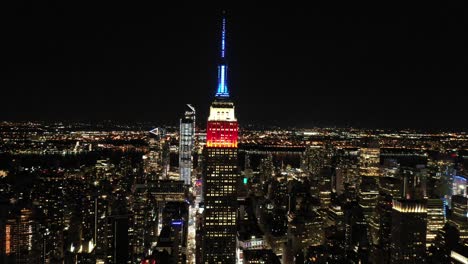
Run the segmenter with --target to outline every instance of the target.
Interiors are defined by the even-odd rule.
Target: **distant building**
[[[187,106],[190,110],[186,111],[184,117],[180,119],[180,124],[179,147],[179,164],[180,180],[184,181],[185,185],[192,185],[192,177],[193,159],[192,155],[194,150],[195,130],[195,119],[196,115],[195,108],[188,104]]]
[[[399,178],[393,177],[380,177],[379,180],[379,191],[386,194],[391,196],[395,199],[403,198],[402,197],[402,192],[401,185],[402,187],[401,181]]]
[[[359,204],[362,209],[368,228],[368,238],[370,243],[376,244],[377,242],[378,224],[375,218],[373,219],[374,212],[376,207],[379,194],[379,189],[378,180],[381,176],[380,167],[380,149],[377,141],[371,141],[359,150],[359,173],[361,177],[361,182],[359,185],[359,190],[358,194],[359,200]]]
[[[378,145],[378,142],[373,142],[366,147],[360,148],[359,153],[360,176],[368,176],[373,177],[380,176],[380,167],[379,169],[380,161],[380,149]]]

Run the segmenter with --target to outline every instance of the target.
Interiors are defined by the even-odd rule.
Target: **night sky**
[[[124,121],[130,120],[149,121],[164,124],[176,124],[185,110],[185,103],[192,103],[198,110],[198,120],[206,120],[209,106],[215,94],[219,46],[221,9],[226,7],[228,14],[227,37],[230,89],[241,125],[252,124],[308,127],[321,126],[354,126],[358,127],[467,129],[467,98],[463,93],[466,88],[466,18],[462,5],[444,3],[437,7],[417,6],[314,6],[263,6],[252,4],[242,7],[230,5],[212,7],[190,6],[181,3],[176,7],[158,5],[156,1],[145,1],[148,5],[135,1],[96,3],[102,1],[57,1],[61,4],[42,1],[11,1],[2,11],[2,66],[4,74],[1,83],[0,120],[72,120],[97,121],[105,119]]]

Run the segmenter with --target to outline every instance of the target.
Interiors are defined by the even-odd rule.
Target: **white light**
[[[468,264],[468,258],[467,258],[464,256],[456,252],[452,251],[451,252],[451,258],[461,262],[461,263]]]

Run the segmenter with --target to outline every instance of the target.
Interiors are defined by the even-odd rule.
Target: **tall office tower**
[[[364,147],[360,148],[359,153],[359,171],[361,178],[361,182],[359,186],[359,204],[363,211],[367,223],[369,227],[368,232],[369,241],[376,245],[377,242],[378,224],[376,219],[373,219],[375,209],[377,205],[378,195],[379,197],[378,182],[379,176],[381,175],[379,166],[380,162],[380,149],[377,141],[369,141],[371,142],[366,142]]]
[[[406,167],[401,169],[400,176],[403,182],[403,196],[407,199],[422,199],[426,198],[426,189],[424,176],[420,172],[417,168]]]
[[[378,145],[378,142],[372,142],[359,150],[359,154],[360,174],[362,176],[379,176],[380,174],[379,163],[380,165],[380,149]]]
[[[261,183],[263,183],[266,181],[270,180],[274,174],[274,169],[273,158],[271,154],[268,154],[268,156],[264,158],[261,159],[259,167]]]
[[[132,188],[133,196],[130,200],[133,213],[133,220],[130,224],[130,226],[133,230],[133,236],[129,238],[132,250],[131,255],[132,262],[140,262],[144,256],[148,253],[151,248],[152,242],[156,241],[154,234],[157,230],[157,227],[155,204],[151,198],[146,184],[134,184]]]
[[[364,259],[363,263],[367,263],[366,258],[369,252],[368,228],[365,220],[362,208],[355,202],[350,202],[345,204],[343,209],[344,211],[345,235],[344,243],[345,249],[346,258],[350,260],[354,260],[356,263]]]
[[[427,199],[427,228],[426,243],[426,247],[429,248],[434,242],[436,236],[439,230],[442,229],[445,224],[446,219],[445,218],[444,202],[440,199],[437,198],[433,199]]]
[[[385,177],[380,177],[378,182],[379,186],[379,191],[382,195],[382,193],[389,195],[395,199],[403,198],[402,197],[402,184],[400,179],[399,178],[384,176]]]
[[[207,124],[207,139],[204,151],[205,160],[203,178],[203,193],[205,209],[203,213],[204,227],[202,235],[203,239],[202,245],[203,263],[236,263],[236,237],[237,187],[239,178],[238,167],[238,124],[235,116],[234,105],[230,98],[227,82],[227,66],[225,53],[226,19],[222,19],[221,59],[218,69],[218,85],[215,99],[210,108],[210,112]]]
[[[377,219],[378,215],[375,214],[375,210],[378,202],[379,193],[377,181],[377,177],[373,177],[363,176],[359,189],[359,205],[362,209],[366,222],[368,226],[368,235],[369,241],[373,244],[378,244],[379,223],[378,225],[379,219]]]
[[[411,200],[400,199],[396,200],[393,200],[392,221],[391,244],[391,263],[421,263],[425,261],[426,247],[426,238],[427,204],[422,200]]]
[[[129,225],[132,221],[132,217],[127,210],[126,203],[123,199],[119,197],[118,200],[114,201],[111,215],[107,216],[108,223],[107,240],[108,244],[107,249],[107,262],[115,264],[116,263],[126,263],[129,258],[129,253],[131,250],[129,242],[129,238],[133,236],[133,232],[129,229]]]
[[[331,182],[333,173],[332,169],[330,166],[326,166],[321,168],[318,174],[318,180],[319,186],[318,184],[319,196],[320,202],[323,209],[327,209],[330,204],[331,200],[331,196],[332,186]]]
[[[105,259],[107,254],[107,244],[108,246],[107,240],[108,230],[107,225],[109,213],[110,202],[111,198],[105,194],[101,193],[95,195],[93,204],[94,210],[93,214],[94,231],[94,235],[93,239],[95,246],[94,253],[97,259]]]
[[[35,252],[35,236],[37,236],[37,225],[34,223],[32,210],[28,208],[23,208],[18,211],[14,210],[11,215],[7,218],[4,232],[5,236],[5,254],[7,259],[7,263],[38,263],[38,252]]]
[[[304,171],[309,173],[313,177],[317,177],[320,171],[323,167],[331,165],[332,155],[333,149],[329,146],[309,146],[301,156],[301,167]]]
[[[335,166],[334,181],[333,185],[334,192],[339,195],[344,194],[350,199],[350,194],[357,189],[360,177],[359,172],[358,151],[353,149],[338,149],[335,157]]]
[[[378,239],[376,247],[376,251],[377,259],[381,260],[383,264],[384,263],[388,263],[390,259],[390,254],[391,250],[390,245],[391,234],[392,208],[392,196],[384,193],[381,193],[379,196],[378,203],[376,209],[376,215],[378,216],[373,219],[379,224],[378,231]]]
[[[453,196],[452,197],[452,214],[450,218],[449,223],[457,228],[460,234],[460,239],[465,240],[463,239],[468,239],[468,198],[460,195],[455,195]]]
[[[185,185],[192,185],[191,172],[192,174],[192,155],[194,147],[195,131],[195,108],[188,104],[187,103],[187,107],[191,110],[185,112],[184,118],[180,119],[180,126],[179,149],[179,162],[180,180],[183,180]]]

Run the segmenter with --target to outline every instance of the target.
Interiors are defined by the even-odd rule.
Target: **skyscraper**
[[[374,140],[370,140],[369,142],[365,142],[365,146],[360,148],[359,153],[359,169],[361,178],[361,182],[359,186],[359,204],[363,210],[365,219],[369,226],[369,240],[374,244],[378,244],[378,235],[379,229],[378,219],[375,219],[374,215],[378,200],[379,193],[378,186],[378,180],[381,174],[379,166],[380,162],[380,150],[378,141]]]
[[[391,263],[424,263],[426,250],[427,210],[427,203],[423,200],[394,199],[393,202],[392,219],[391,244]]]
[[[4,252],[7,258],[7,263],[35,263],[38,259],[37,252],[35,252],[35,236],[37,236],[37,225],[33,218],[33,211],[29,208],[20,208],[22,209],[15,210],[6,220],[4,235],[5,242],[4,243]]]
[[[452,197],[452,214],[450,218],[449,223],[457,228],[460,233],[460,237],[462,240],[467,239],[468,239],[468,198],[460,195],[455,195],[453,196]]]
[[[190,110],[185,112],[184,118],[180,119],[180,127],[179,150],[179,162],[180,180],[183,180],[185,185],[191,185],[192,183],[191,177],[192,169],[192,156],[194,144],[195,128],[195,109],[189,104],[186,105]]]
[[[238,165],[238,151],[237,147],[238,135],[238,124],[235,116],[234,105],[230,98],[227,82],[226,41],[226,19],[222,18],[221,54],[218,69],[218,85],[214,100],[211,106],[207,126],[207,140],[204,152],[205,162],[203,176],[203,192],[205,208],[203,214],[202,245],[202,263],[236,263],[236,225],[237,203]]]
[[[427,199],[427,226],[426,243],[426,247],[429,248],[434,241],[437,234],[440,229],[442,229],[445,224],[446,219],[445,218],[445,213],[443,200],[436,198]]]

